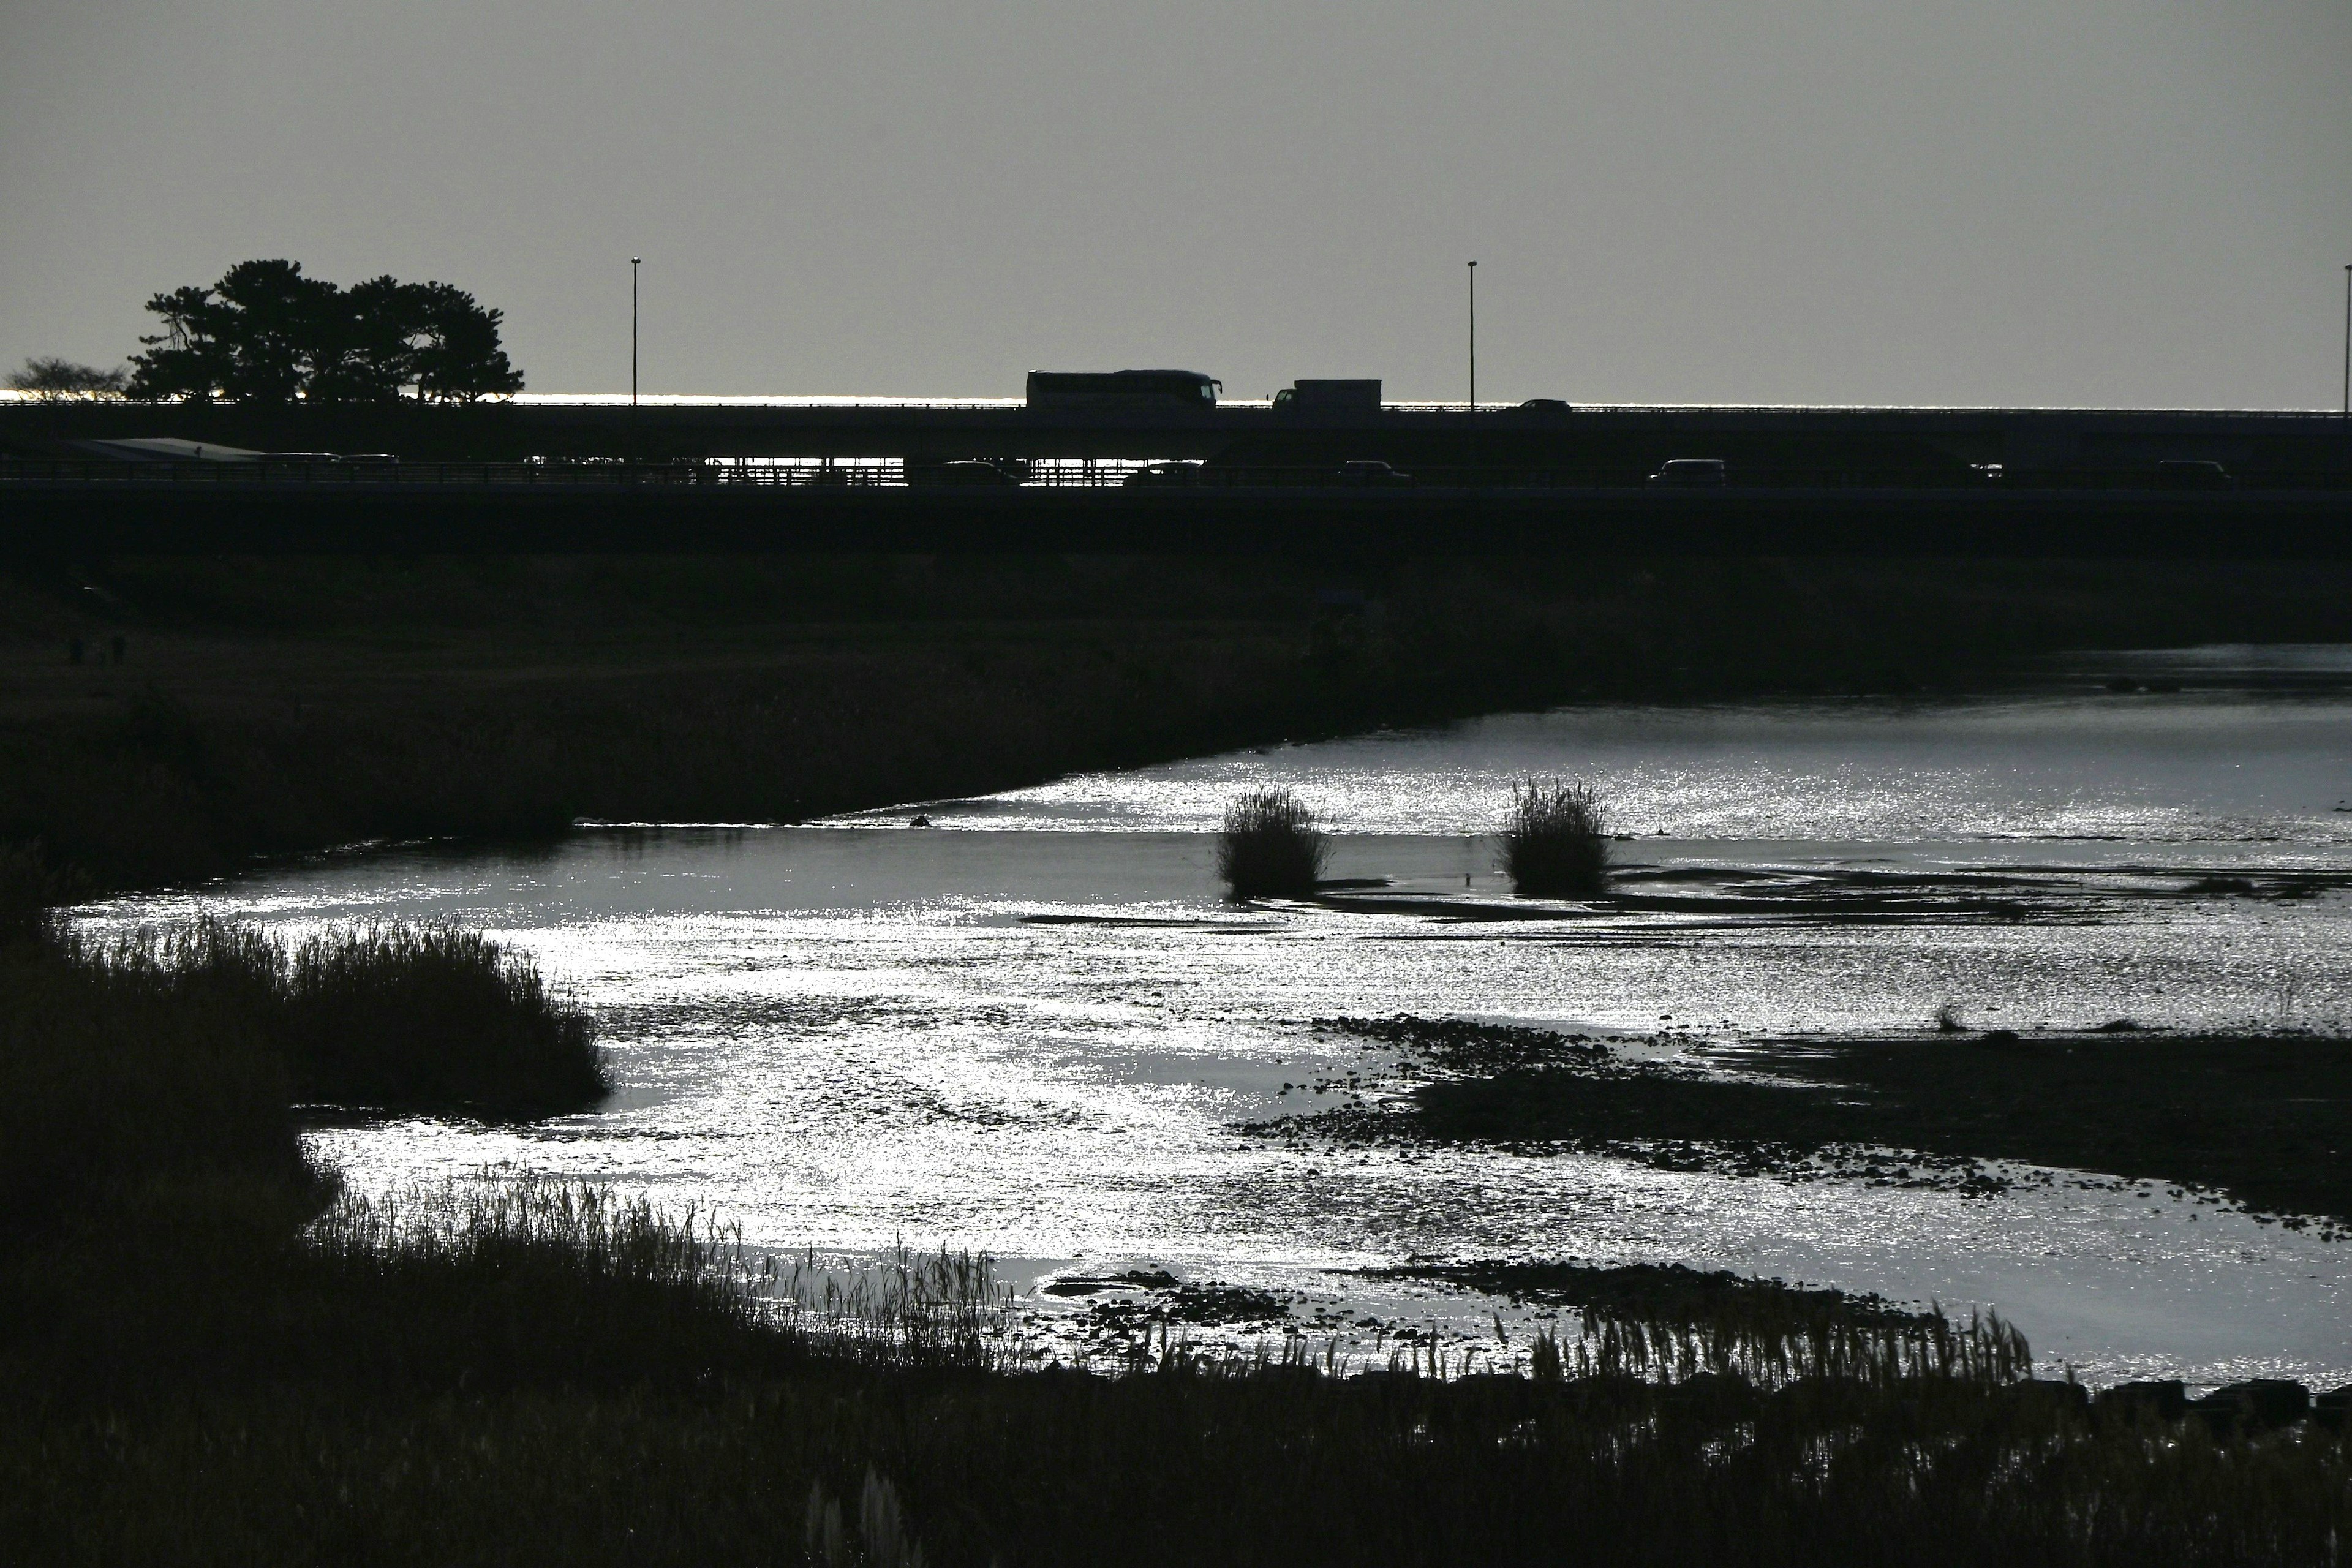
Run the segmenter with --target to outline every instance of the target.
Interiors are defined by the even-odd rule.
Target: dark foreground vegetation
[[[1087,1370],[1040,1367],[982,1261],[911,1258],[835,1291],[745,1255],[724,1230],[588,1189],[480,1184],[370,1201],[339,1194],[296,1135],[289,998],[351,969],[405,970],[417,984],[360,984],[394,1028],[430,1022],[429,977],[479,949],[375,936],[324,946],[339,964],[213,930],[114,950],[20,939],[0,958],[7,1224],[0,1229],[0,1534],[13,1561],[478,1563],[2321,1563],[2352,1524],[2352,1458],[2336,1411],[2252,1394],[2223,1413],[2028,1380],[2029,1350],[2008,1326],[1681,1271],[1465,1264],[1452,1281],[1573,1309],[1581,1326],[1525,1345],[1527,1373],[1462,1375],[1473,1363],[1419,1348],[1354,1376],[1302,1337],[1253,1356],[1201,1352],[1162,1332]],[[502,1005],[529,1018],[541,1010],[512,984]]]
[[[1706,1068],[1737,1068],[1746,1076],[1732,1079],[1686,1064],[1637,1065],[1594,1041],[1444,1020],[1324,1021],[1415,1056],[1433,1070],[1400,1111],[1341,1110],[1273,1125],[1288,1134],[1605,1148],[1669,1168],[1738,1170],[1790,1175],[1836,1173],[1991,1191],[2013,1178],[1985,1163],[2002,1160],[2217,1190],[2289,1224],[2352,1229],[2352,1038],[2303,1034],[2179,1036],[2127,1031],[2023,1038],[2010,1030],[1878,1041],[1763,1042],[1706,1053]]]
[[[68,890],[196,880],[274,856],[371,840],[553,835],[575,820],[768,821],[1011,787],[1071,770],[1129,765],[1251,744],[1586,699],[1684,700],[1769,692],[1907,692],[2000,682],[2039,651],[2232,640],[2352,639],[2352,568],[2327,564],[1201,558],[776,555],[725,558],[142,558],[0,563],[0,842],[34,843]]]
[[[0,1430],[0,1528],[28,1562],[659,1563],[851,1562],[965,1563],[2320,1563],[2352,1518],[2352,1455],[2340,1430],[2310,1418],[2230,1426],[2017,1377],[2021,1345],[2000,1326],[1917,1320],[1814,1342],[1769,1328],[1729,1343],[1624,1312],[1570,1345],[1538,1341],[1534,1376],[1437,1377],[1408,1363],[1350,1378],[1315,1366],[1311,1346],[1237,1361],[1167,1351],[1099,1371],[1024,1370],[980,1274],[950,1258],[902,1266],[841,1311],[792,1296],[710,1233],[583,1193],[530,1188],[333,1207],[303,1232],[228,1224],[144,1260],[173,1269],[169,1294],[121,1289],[119,1243],[92,1242],[69,1300],[53,1254],[37,1277],[12,1258],[7,1406]],[[1727,1347],[1752,1371],[1708,1370]]]

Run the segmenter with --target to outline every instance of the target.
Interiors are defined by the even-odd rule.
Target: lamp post
[[[2352,264],[2346,264],[2347,284],[2346,342],[2344,364],[2344,416],[2352,420]]]
[[[1475,259],[1468,262],[1468,293],[1469,409],[1474,415],[1477,407],[1475,385],[1475,268],[1478,264]]]
[[[631,405],[633,408],[638,405],[638,349],[639,300],[638,280],[641,257],[633,256],[631,259],[632,268],[632,342]]]

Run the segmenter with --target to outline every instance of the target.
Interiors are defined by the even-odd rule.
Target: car
[[[1725,459],[1715,458],[1674,458],[1664,461],[1658,469],[1647,477],[1649,485],[1666,487],[1719,487],[1728,483]]]
[[[1192,486],[1200,482],[1202,464],[1191,462],[1168,461],[1150,464],[1129,473],[1122,481],[1123,488],[1149,489]]]
[[[2221,462],[2203,459],[2160,459],[2156,465],[2157,484],[2161,488],[2203,489],[2234,488],[2234,479]]]
[[[1343,462],[1333,478],[1340,484],[1372,487],[1410,485],[1414,482],[1412,476],[1396,470],[1391,464],[1381,460],[1359,459]]]

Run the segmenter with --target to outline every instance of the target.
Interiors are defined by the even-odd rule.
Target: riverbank
[[[1589,699],[1695,700],[1780,691],[1901,692],[1999,684],[2037,652],[2242,639],[2352,639],[2352,568],[2307,564],[1352,559],[1318,562],[1096,557],[764,556],[734,558],[124,559],[18,567],[0,588],[0,842],[38,846],[39,898],[201,880],[273,857],[369,841],[542,837],[577,821],[790,821],[897,801],[982,794],[1084,769],[1115,768],[1260,743]]]

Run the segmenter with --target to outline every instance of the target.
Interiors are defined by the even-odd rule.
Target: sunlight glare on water
[[[2352,705],[2344,696],[2191,693],[1948,703],[1574,710],[1211,758],[922,807],[939,831],[902,826],[911,808],[801,829],[593,829],[529,854],[403,850],[327,858],[202,891],[92,906],[93,925],[165,921],[202,908],[284,926],[392,918],[477,924],[529,952],[600,1021],[620,1090],[602,1110],[519,1129],[411,1121],[322,1129],[320,1146],[366,1189],[495,1169],[602,1180],[730,1215],[757,1245],[859,1257],[904,1242],[992,1249],[1024,1286],[1066,1268],[1166,1268],[1185,1278],[1299,1290],[1334,1311],[1478,1322],[1494,1305],[1347,1273],[1422,1257],[1674,1261],[2002,1311],[2086,1376],[2340,1376],[2352,1369],[2352,1247],[2261,1225],[2214,1201],[2062,1184],[1974,1198],[1942,1191],[1658,1171],[1601,1155],[1293,1149],[1240,1131],[1241,1123],[1341,1101],[1364,1050],[1305,1021],[1405,1012],[1636,1032],[1917,1034],[1948,1002],[1983,1022],[2079,1028],[2121,1015],[2156,1025],[2341,1024],[2352,990],[2345,891],[2323,879],[2292,899],[2183,895],[2194,878],[2228,870],[2305,875],[2351,869]],[[1787,916],[1573,911],[1539,919],[1444,919],[1417,903],[1234,907],[1218,898],[1208,831],[1236,787],[1268,781],[1298,788],[1339,834],[1331,872],[1480,906],[1506,901],[1488,831],[1517,777],[1534,773],[1594,779],[1636,840],[1617,847],[1636,875],[1748,873],[1793,888]],[[1985,871],[2018,876],[2031,919],[1812,919],[1814,881],[1853,872]]]

